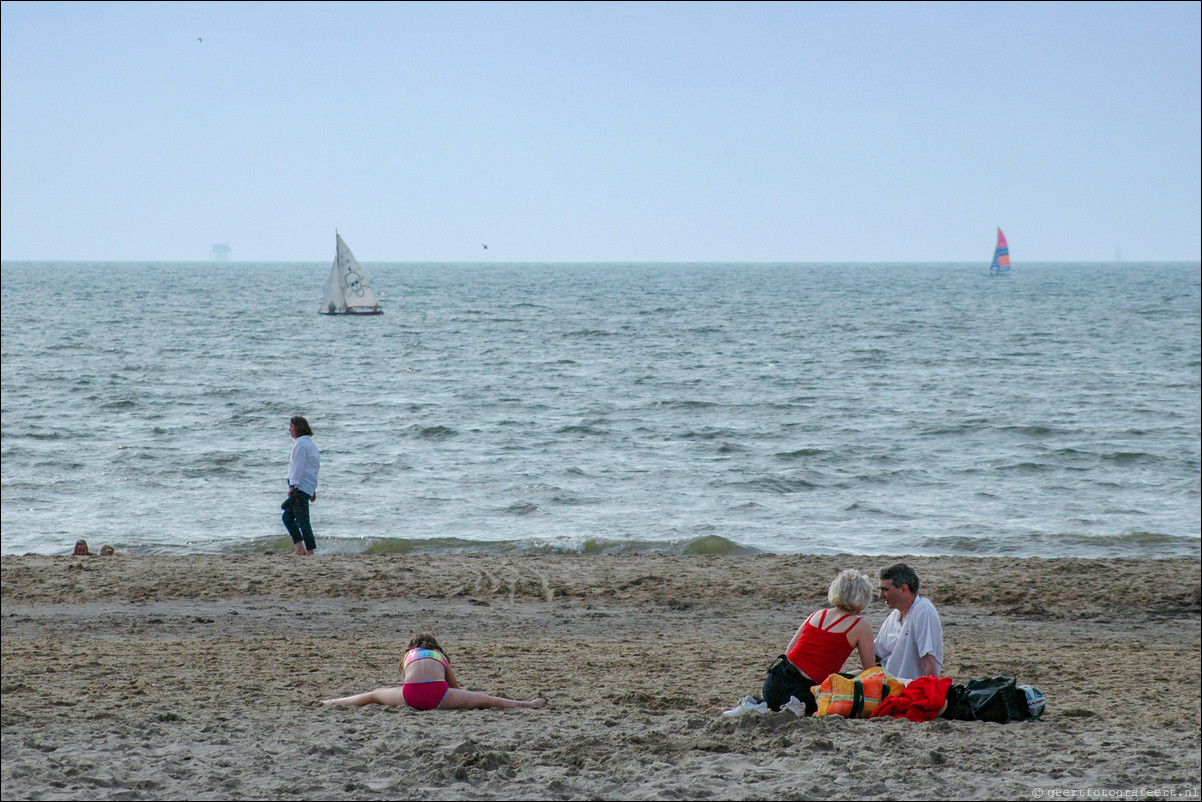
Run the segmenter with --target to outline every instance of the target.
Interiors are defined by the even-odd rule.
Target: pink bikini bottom
[[[446,694],[449,687],[445,680],[407,683],[402,685],[402,695],[405,702],[409,707],[418,710],[431,710],[437,708]]]

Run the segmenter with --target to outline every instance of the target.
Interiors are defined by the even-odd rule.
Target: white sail
[[[337,314],[346,307],[345,296],[342,290],[340,273],[337,259],[335,259],[325,292],[320,311],[327,314]]]
[[[324,314],[381,314],[376,295],[357,260],[340,236],[336,232],[336,255],[320,310]]]

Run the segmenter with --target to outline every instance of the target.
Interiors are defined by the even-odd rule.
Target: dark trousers
[[[790,696],[795,696],[804,704],[807,716],[813,715],[817,708],[817,702],[812,692],[812,688],[816,683],[799,670],[782,654],[769,670],[764,684],[763,695],[770,709],[778,712],[789,700]]]
[[[288,498],[282,506],[283,510],[282,520],[291,537],[294,544],[304,541],[306,550],[315,551],[315,538],[310,521],[309,508],[310,496],[293,487]]]

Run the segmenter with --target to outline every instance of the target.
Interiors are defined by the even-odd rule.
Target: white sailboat
[[[377,297],[358,262],[339,234],[336,231],[336,255],[319,313],[324,314],[342,314],[375,315],[382,314]]]

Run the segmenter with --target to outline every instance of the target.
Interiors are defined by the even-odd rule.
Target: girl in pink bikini
[[[542,697],[527,701],[512,700],[461,689],[442,648],[432,635],[423,633],[413,637],[401,662],[404,683],[399,687],[383,687],[370,692],[340,698],[323,700],[323,704],[359,706],[375,703],[396,706],[406,705],[414,710],[509,708],[540,708],[547,703]]]

